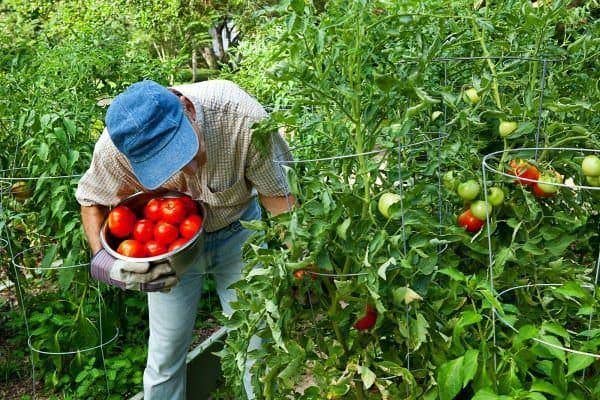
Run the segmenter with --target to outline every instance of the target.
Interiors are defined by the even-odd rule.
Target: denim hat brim
[[[188,118],[183,113],[181,122],[171,141],[167,144],[154,156],[139,162],[130,161],[134,173],[142,185],[146,188],[152,190],[157,189],[189,163],[196,155],[199,149],[199,144],[197,135]]]

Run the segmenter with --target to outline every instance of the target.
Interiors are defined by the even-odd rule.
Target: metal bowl
[[[175,271],[178,276],[190,267],[199,261],[200,255],[204,242],[204,231],[203,227],[189,240],[181,247],[170,252],[151,257],[137,258],[128,257],[121,254],[115,250],[122,239],[117,238],[112,235],[108,228],[108,218],[106,218],[100,231],[100,237],[101,243],[104,249],[115,258],[127,261],[138,262],[148,262],[152,264],[156,264],[168,262]],[[128,197],[118,204],[118,206],[126,206],[132,210],[137,216],[142,216],[144,207],[148,201],[154,198],[173,198],[187,196],[179,192],[171,191],[166,192],[139,192]],[[206,210],[202,202],[196,201],[199,213],[204,221],[206,214]]]

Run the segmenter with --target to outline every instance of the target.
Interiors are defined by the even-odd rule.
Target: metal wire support
[[[501,158],[507,154],[530,154],[536,157],[540,151],[574,152],[580,154],[591,154],[600,155],[600,150],[565,147],[550,148],[546,147],[527,147],[489,153],[483,157],[482,166],[485,201],[488,202],[487,193],[488,173],[511,180],[515,180],[515,175],[505,172],[502,165],[498,165]],[[563,283],[537,283],[510,287],[497,294],[494,279],[494,262],[490,223],[490,216],[486,209],[487,238],[489,257],[488,274],[490,289],[495,298],[499,300],[505,294],[519,289],[539,287],[562,287]],[[496,319],[515,332],[519,331],[502,316],[504,310],[497,310],[494,304],[491,304],[492,314],[494,346],[496,346]],[[559,349],[569,353],[600,358],[600,354],[590,353],[551,343],[538,338],[532,338],[537,342],[553,348]],[[600,191],[600,187],[570,183],[546,182],[549,185],[573,191],[589,190],[594,191]],[[592,293],[592,298],[596,297],[597,288],[600,276],[600,248],[594,269],[593,284],[584,284],[580,286],[590,289]],[[592,329],[592,322],[596,312],[595,308],[589,315],[588,324],[588,330]],[[520,177],[519,180],[535,184],[536,180]]]
[[[10,234],[8,220],[4,225],[6,237],[3,241],[6,245],[14,273],[16,291],[24,321],[27,337],[28,348],[30,352],[31,368],[32,391],[33,399],[36,399],[36,366],[34,362],[34,354],[49,356],[71,356],[76,354],[100,350],[105,376],[107,398],[110,393],[104,348],[117,340],[120,331],[115,327],[115,334],[105,340],[103,336],[102,305],[102,296],[98,285],[91,288],[96,289],[99,319],[98,323],[99,341],[96,345],[79,349],[71,349],[61,352],[48,351],[37,347],[33,344],[33,338],[27,311],[25,307],[25,300],[26,296],[20,278],[19,270],[26,277],[49,270],[59,270],[88,268],[90,263],[82,263],[70,265],[59,265],[51,264],[45,268],[26,266],[20,259],[28,253],[51,245],[35,246],[19,252],[15,252],[12,242],[13,235]],[[5,189],[0,192],[0,217],[6,217],[2,210],[4,196],[8,194],[12,182],[19,181],[29,181],[71,179],[79,178],[82,174],[71,175],[30,177],[25,176],[27,169],[23,167],[16,167],[11,169],[0,170],[0,188]]]

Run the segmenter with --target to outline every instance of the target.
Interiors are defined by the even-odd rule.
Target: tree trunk
[[[191,59],[192,69],[192,82],[196,82],[197,78],[196,74],[197,72],[197,53],[195,47],[192,51]]]

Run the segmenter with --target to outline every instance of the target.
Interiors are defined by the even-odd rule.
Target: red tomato
[[[188,241],[188,239],[184,238],[179,238],[170,244],[170,245],[168,249],[168,252],[171,252],[181,247],[187,243]]]
[[[161,244],[154,240],[151,240],[146,243],[145,244],[145,249],[147,254],[151,257],[163,254],[167,252],[167,247]]]
[[[138,258],[142,258],[146,256],[146,251],[144,245],[138,241],[133,239],[128,239],[121,242],[117,250],[117,252],[125,256],[129,257]]]
[[[139,219],[135,224],[133,230],[133,237],[142,243],[146,243],[154,238],[154,224],[151,220],[147,219]]]
[[[307,277],[309,277],[313,280],[317,280],[317,276],[314,272],[313,274],[310,269],[299,269],[293,272],[294,277],[298,280],[302,280]]]
[[[518,159],[516,160],[511,160],[509,166],[510,164],[510,173],[520,178],[518,180],[519,184],[533,186],[539,178],[540,174],[539,170],[534,166],[523,160]],[[526,181],[523,179],[528,179],[532,181]]]
[[[108,227],[112,235],[118,238],[126,238],[132,233],[136,218],[135,214],[126,206],[117,206],[109,213],[108,218]]]
[[[366,305],[365,315],[358,319],[353,325],[355,329],[362,331],[370,329],[375,325],[377,318],[377,310],[370,305]]]
[[[480,230],[486,222],[475,217],[472,213],[470,209],[468,209],[459,216],[457,221],[459,226],[461,226],[470,232],[476,232]]]
[[[180,224],[179,229],[180,234],[183,238],[190,239],[199,231],[202,226],[202,221],[203,223],[202,217],[196,214],[194,214],[185,218]]]
[[[159,221],[154,228],[154,239],[160,244],[167,246],[177,239],[178,235],[178,229],[173,225],[167,222],[163,221]]]
[[[190,197],[189,196],[185,196],[180,198],[184,203],[186,207],[187,213],[189,215],[194,214],[198,214],[198,206],[196,202]]]
[[[145,218],[155,222],[160,220],[162,216],[161,211],[161,206],[162,200],[158,198],[155,198],[148,201],[144,209],[144,214]]]
[[[163,200],[161,206],[161,210],[162,220],[172,224],[179,224],[184,220],[187,215],[187,210],[186,206],[184,202],[181,198],[167,198]]]

